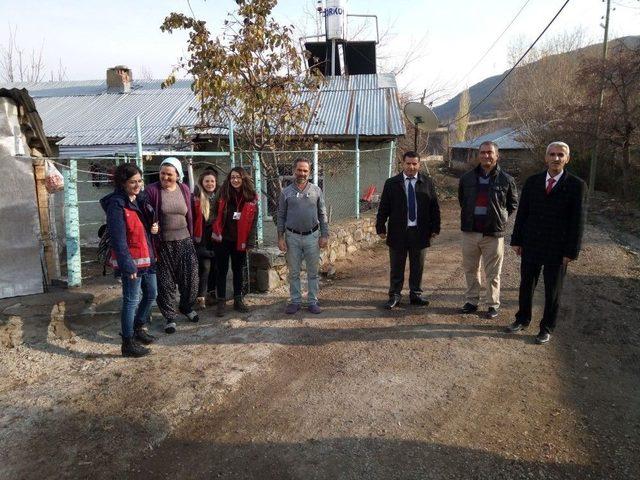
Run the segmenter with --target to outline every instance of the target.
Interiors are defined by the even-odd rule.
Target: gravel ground
[[[427,308],[405,305],[391,313],[383,310],[388,279],[388,258],[383,245],[358,253],[337,265],[337,277],[323,282],[321,297],[324,312],[317,317],[304,312],[291,317],[282,314],[286,292],[249,298],[253,308],[248,316],[217,320],[208,309],[199,324],[181,323],[177,335],[164,336],[159,320],[152,329],[160,336],[151,356],[139,360],[120,359],[117,318],[119,288],[100,278],[81,291],[62,291],[0,302],[0,478],[96,478],[419,479],[501,479],[528,478],[623,479],[640,478],[640,338],[636,326],[640,318],[640,259],[632,247],[617,244],[598,220],[587,229],[583,254],[570,268],[558,328],[547,346],[534,345],[535,327],[520,335],[503,334],[503,327],[512,320],[517,304],[518,261],[509,250],[505,258],[501,316],[494,320],[459,313],[463,289],[457,207],[452,200],[443,202],[443,232],[427,254],[424,285],[432,304]],[[542,297],[538,294],[535,306],[540,313]]]

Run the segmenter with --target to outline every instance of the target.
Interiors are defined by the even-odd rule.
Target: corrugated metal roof
[[[522,141],[522,133],[520,129],[504,128],[499,130],[483,135],[471,140],[455,144],[450,148],[478,149],[483,142],[487,141],[491,141],[495,142],[500,150],[515,150],[530,149],[531,147]]]
[[[60,137],[59,146],[122,145],[135,143],[135,117],[140,115],[143,143],[166,145],[177,127],[193,127],[198,121],[196,110],[199,105],[190,87],[191,80],[179,80],[171,88],[160,89],[161,80],[143,80],[134,82],[131,92],[124,94],[107,92],[105,80],[27,83],[13,83],[12,87],[27,88],[34,99],[48,137]],[[313,115],[306,128],[307,134],[325,136],[354,136],[356,131],[355,118],[356,105],[360,106],[360,134],[370,136],[400,136],[405,134],[397,92],[395,77],[391,74],[379,74],[329,78],[317,92],[306,92],[302,97],[311,106]],[[225,129],[217,129],[216,134],[226,134]]]

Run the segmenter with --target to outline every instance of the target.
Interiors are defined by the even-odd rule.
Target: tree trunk
[[[280,181],[280,177],[276,162],[267,160],[264,152],[260,155],[262,170],[263,168],[263,191],[267,199],[266,212],[271,213],[275,223],[277,218],[276,214],[280,195],[282,189]],[[273,158],[275,161],[275,154],[273,154]]]
[[[622,174],[622,188],[623,196],[625,200],[631,200],[632,196],[632,192],[631,179],[632,172],[630,158],[630,143],[629,139],[625,139],[622,150],[621,166]]]

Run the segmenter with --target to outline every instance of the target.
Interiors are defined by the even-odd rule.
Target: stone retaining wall
[[[321,251],[321,269],[323,273],[331,274],[335,271],[333,267],[336,260],[342,259],[360,249],[367,248],[378,242],[379,238],[375,231],[375,210],[361,214],[360,220],[352,219],[344,220],[331,224],[329,228],[330,234],[328,248]],[[265,292],[286,284],[288,272],[285,257],[276,246],[252,250],[250,258],[250,275],[253,288],[259,292]]]

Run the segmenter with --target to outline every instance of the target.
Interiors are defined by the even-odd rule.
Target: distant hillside
[[[488,99],[473,112],[471,119],[484,118],[488,118],[496,116],[496,111],[501,105],[504,93],[505,84],[502,84]],[[471,105],[473,105],[489,93],[489,91],[499,83],[506,73],[504,71],[502,74],[489,77],[469,87]],[[462,92],[440,106],[434,107],[434,111],[442,124],[453,119],[458,112],[460,96]]]
[[[497,111],[502,107],[506,81],[500,86],[478,109],[474,111],[471,117],[472,119],[497,117]],[[489,77],[477,83],[469,88],[471,103],[472,106],[486,96],[492,88],[496,86],[506,74],[508,70],[501,74]],[[433,108],[441,123],[447,122],[455,118],[458,110],[460,96],[461,92],[445,103]],[[562,54],[563,55],[572,55],[597,54],[602,49],[602,44],[595,44],[586,47]],[[610,45],[619,42],[623,42],[627,45],[632,46],[640,45],[640,36],[626,36],[610,41]],[[536,61],[528,65],[529,68],[535,68]]]

